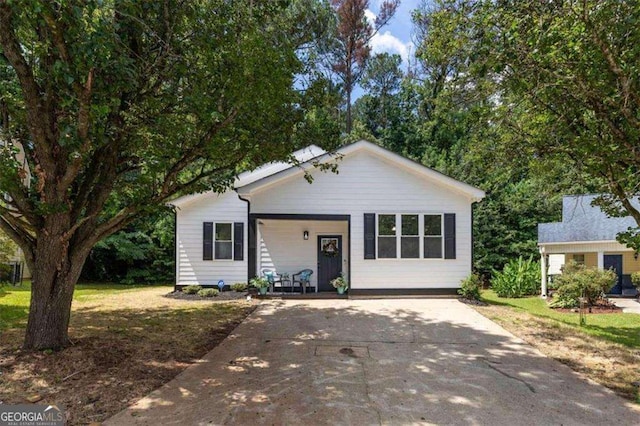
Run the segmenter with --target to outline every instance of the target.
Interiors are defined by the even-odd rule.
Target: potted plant
[[[338,294],[344,294],[345,292],[348,288],[348,283],[344,275],[342,275],[330,281],[331,285],[335,288],[337,289]]]
[[[254,287],[258,289],[260,295],[266,295],[269,286],[269,282],[266,277],[254,277],[254,278],[250,280],[250,284]]]

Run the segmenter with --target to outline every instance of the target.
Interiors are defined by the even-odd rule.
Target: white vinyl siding
[[[176,258],[176,285],[183,285],[197,284],[202,285],[215,285],[220,280],[224,280],[227,285],[236,282],[247,282],[248,255],[247,233],[247,203],[239,199],[237,193],[230,191],[220,195],[212,193],[207,194],[177,208],[176,239],[177,243]],[[226,260],[222,261],[203,260],[203,222],[226,223],[243,222],[245,230],[243,247],[244,251],[243,261]],[[233,226],[231,230],[233,237]]]
[[[457,288],[471,270],[471,200],[469,196],[439,182],[412,171],[372,152],[362,150],[346,156],[338,163],[339,174],[312,169],[313,183],[309,184],[302,175],[293,176],[265,187],[250,195],[252,213],[313,214],[345,214],[351,216],[351,287],[358,289],[395,288]],[[436,262],[419,259],[364,259],[364,213],[389,214],[426,214],[430,212],[456,213],[456,258]]]

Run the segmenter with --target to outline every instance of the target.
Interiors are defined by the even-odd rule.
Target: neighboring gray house
[[[301,164],[273,163],[240,175],[232,189],[222,194],[209,192],[181,197],[172,202],[176,209],[176,288],[192,284],[211,286],[222,280],[227,284],[247,280],[268,269],[281,274],[293,274],[304,269],[313,270],[310,280],[311,291],[336,291],[328,282],[342,273],[350,280],[350,293],[436,292],[453,291],[472,270],[472,204],[484,198],[484,191],[456,180],[367,141],[360,141],[341,148],[330,154],[313,145],[292,154]],[[322,172],[315,165],[335,162],[338,157],[338,173]],[[312,185],[305,178],[305,172],[313,177]]]
[[[542,295],[546,297],[547,289],[547,264],[549,255],[563,254],[566,261],[572,260],[590,267],[602,269],[614,269],[618,275],[618,284],[611,290],[611,294],[634,296],[637,292],[631,283],[630,274],[634,272],[640,271],[640,261],[636,252],[615,240],[617,234],[637,225],[632,217],[616,218],[609,217],[598,207],[591,204],[598,195],[564,196],[562,211],[562,222],[556,223],[542,223],[538,225],[538,245],[540,250],[542,265]]]

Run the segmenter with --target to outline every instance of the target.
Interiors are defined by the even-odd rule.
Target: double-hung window
[[[397,242],[396,235],[397,231],[396,224],[396,214],[380,214],[378,217],[378,258],[397,258]]]
[[[442,215],[438,214],[429,214],[423,216],[424,222],[424,258],[442,258],[443,250]]]
[[[233,259],[233,240],[232,223],[215,223],[215,259],[220,260],[229,260]]]
[[[420,246],[419,241],[420,237],[419,228],[419,215],[409,215],[403,214],[401,217],[401,246],[400,250],[401,254],[401,258],[420,258]]]

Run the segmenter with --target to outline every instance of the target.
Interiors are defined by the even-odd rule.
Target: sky
[[[420,6],[423,0],[401,0],[397,11],[391,21],[376,34],[371,41],[372,52],[373,54],[385,52],[391,53],[400,54],[403,60],[403,65],[406,70],[407,59],[416,52],[412,39],[412,31],[411,12]],[[380,5],[384,0],[370,0],[370,9],[367,9],[366,14],[369,21],[374,20]]]
[[[406,72],[408,64],[408,59],[414,55],[415,51],[415,47],[412,38],[413,25],[411,19],[411,12],[422,4],[423,0],[400,0],[400,4],[395,14],[388,24],[382,28],[372,39],[370,43],[372,50],[372,55],[385,52],[392,54],[399,54],[402,58],[402,67]],[[380,5],[385,0],[370,0],[370,7],[365,13],[370,22],[374,21]],[[365,93],[361,87],[357,86],[352,94],[354,101],[360,97]]]

